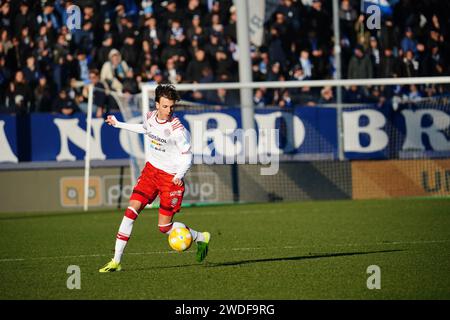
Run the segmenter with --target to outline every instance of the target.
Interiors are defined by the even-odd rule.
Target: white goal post
[[[387,78],[365,79],[327,80],[291,81],[241,82],[211,83],[190,84],[184,83],[174,85],[178,91],[190,91],[213,90],[221,88],[229,90],[246,89],[256,89],[260,88],[275,89],[279,88],[286,89],[291,88],[314,87],[339,87],[362,86],[377,86],[402,85],[425,84],[429,85],[438,84],[450,84],[450,76],[444,77],[427,77],[405,78]],[[90,151],[89,144],[91,133],[91,127],[93,95],[93,89],[90,85],[88,104],[87,124],[86,133],[86,149],[85,164],[84,187],[84,210],[88,211],[89,174],[90,176]],[[150,83],[146,83],[141,85],[141,96],[142,116],[145,116],[153,106],[150,105],[151,98],[154,97],[154,92],[158,84]],[[144,150],[146,156],[150,149],[149,138],[144,136]],[[337,108],[338,115],[337,121],[342,118],[342,106],[338,103],[333,106]],[[339,137],[338,147],[341,151],[343,143],[342,137]],[[245,118],[245,112],[241,115]]]
[[[280,88],[285,89],[290,88],[313,87],[348,87],[352,86],[399,85],[426,84],[450,84],[450,76],[445,76],[441,77],[422,77],[400,78],[384,78],[362,79],[326,80],[287,81],[242,82],[201,83],[190,84],[184,83],[174,85],[178,91],[214,90],[221,88],[229,90],[246,89],[256,89],[260,88],[275,89]],[[150,93],[154,94],[157,84],[143,84],[141,88],[142,94],[142,115],[144,116],[150,109]],[[338,114],[337,121],[340,122],[342,118],[342,107],[337,100],[336,106]],[[338,143],[339,153],[342,154],[342,144],[343,146],[342,136],[339,136]],[[146,156],[149,151],[149,144],[145,143],[144,148]],[[242,112],[242,117],[246,117],[246,113]],[[341,128],[341,123],[338,123],[338,128]],[[340,157],[342,161],[344,159]]]

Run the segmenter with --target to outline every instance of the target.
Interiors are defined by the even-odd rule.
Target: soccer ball
[[[190,232],[187,228],[183,227],[177,227],[172,230],[169,235],[168,239],[170,247],[176,251],[181,252],[186,250],[189,249],[192,243],[192,236]]]

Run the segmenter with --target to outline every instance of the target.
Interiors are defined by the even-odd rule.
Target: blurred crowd
[[[94,99],[97,117],[119,106],[111,94],[130,95],[139,93],[141,85],[148,82],[197,83],[238,81],[238,68],[239,56],[236,33],[237,13],[232,0],[171,0],[167,1],[147,0],[40,0],[0,0],[0,112],[22,114],[33,112],[51,112],[69,115],[85,109],[88,94],[87,85],[93,83],[96,89]],[[449,2],[442,0],[391,0],[392,14],[383,16],[380,29],[369,30],[359,0],[339,0],[339,11],[343,78],[412,77],[449,75],[450,42],[449,35]],[[279,0],[265,23],[263,45],[251,47],[253,81],[271,81],[333,79],[336,75],[336,63],[333,49],[332,2],[319,0]],[[254,102],[257,107],[327,104],[336,102],[335,87],[315,88],[304,87],[297,89],[254,89]],[[343,90],[344,103],[383,103],[396,94],[416,98],[438,95],[449,89],[438,85],[420,86],[369,87],[353,86]],[[197,91],[186,93],[185,99],[219,105],[238,105],[239,92],[219,89],[212,91]],[[66,10],[76,4],[81,10],[81,23],[78,30],[69,30],[72,16]]]

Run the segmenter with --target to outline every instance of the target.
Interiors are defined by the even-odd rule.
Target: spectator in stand
[[[305,80],[306,76],[305,76],[303,68],[298,64],[293,67],[293,68],[289,73],[291,77],[291,80],[302,81],[300,80]]]
[[[237,23],[237,17],[236,8],[234,5],[230,7],[229,11],[230,15],[228,23],[225,27],[225,37],[229,39],[235,43],[237,42],[237,35],[236,31]]]
[[[180,43],[176,41],[175,35],[171,35],[168,40],[168,44],[163,50],[161,54],[161,64],[164,65],[166,64],[168,59],[172,58],[177,65],[185,67],[184,66],[187,60],[187,54],[184,48]]]
[[[12,76],[11,70],[9,68],[6,64],[6,60],[4,56],[0,54],[0,113],[6,111],[4,107],[5,103],[6,95],[7,89],[8,91],[8,86]]]
[[[31,88],[27,82],[22,71],[17,71],[14,78],[14,81],[10,83],[9,90],[7,94],[6,108],[9,112],[14,113],[21,115],[29,113],[33,111],[33,93]]]
[[[168,80],[169,82],[175,84],[180,83],[184,80],[183,79],[181,71],[177,69],[174,58],[169,58],[166,63],[165,69],[164,72],[164,78]]]
[[[135,43],[135,39],[133,35],[129,34],[125,37],[124,45],[123,43],[122,47],[120,51],[122,58],[131,68],[133,68],[137,67],[137,63],[139,55],[139,52],[137,47]]]
[[[216,32],[214,32],[210,34],[209,41],[205,46],[204,48],[205,52],[210,60],[215,60],[217,51],[224,51],[225,49],[225,44],[223,38],[220,33]]]
[[[126,78],[124,79],[123,86],[123,92],[126,94],[132,95],[140,93],[139,92],[139,85],[134,76],[134,73],[132,68],[129,68],[126,74]]]
[[[53,63],[53,54],[49,46],[48,47],[43,39],[39,39],[37,43],[37,46],[33,52],[33,56],[37,57],[37,67],[41,72],[46,73],[46,74],[51,72],[52,65]]]
[[[315,93],[311,88],[312,87],[305,86],[300,88],[300,94],[296,95],[295,103],[301,106],[316,106],[318,100],[318,96]]]
[[[328,42],[331,38],[331,22],[332,20],[329,14],[323,7],[322,0],[312,0],[312,5],[308,9],[307,15],[308,17],[308,23],[307,27],[309,31],[313,31],[317,34],[317,38],[324,42]]]
[[[96,68],[101,68],[103,65],[108,59],[109,52],[113,49],[114,40],[113,35],[112,33],[105,33],[104,36],[101,47],[98,48],[95,52],[95,64]]]
[[[253,103],[256,109],[257,108],[262,108],[266,106],[265,91],[265,89],[261,88],[259,88],[255,90],[253,98]]]
[[[126,15],[122,15],[120,18],[118,28],[119,34],[118,32],[119,42],[120,44],[125,42],[125,38],[129,36],[134,37],[138,37],[139,33],[134,24],[132,18]]]
[[[216,52],[215,57],[214,62],[213,62],[215,74],[217,77],[220,75],[226,74],[228,78],[231,78],[233,74],[237,74],[237,67],[235,63],[228,54],[225,49],[220,49]]]
[[[329,47],[325,42],[323,38],[319,38],[317,32],[313,30],[307,31],[307,38],[304,43],[300,48],[302,50],[309,51],[309,58],[311,62],[312,62],[316,69],[312,74],[312,78],[320,77],[323,72],[325,67],[325,62],[328,60],[323,56],[324,52],[328,52]]]
[[[367,50],[369,46],[370,37],[371,35],[369,30],[367,29],[366,24],[366,19],[364,15],[362,14],[361,13],[355,23],[354,28],[356,36],[355,43],[363,47],[363,50]]]
[[[419,70],[420,66],[419,61],[416,60],[414,56],[414,52],[412,50],[408,50],[405,54],[402,61],[400,72],[401,77],[417,77],[419,74]]]
[[[339,12],[340,25],[342,29],[342,36],[351,40],[351,45],[355,45],[353,42],[355,38],[355,31],[354,27],[356,20],[358,17],[357,12],[352,6],[349,0],[342,0]]]
[[[157,23],[157,19],[153,16],[151,17],[145,21],[145,27],[146,27],[143,32],[143,40],[149,42],[151,49],[157,53],[161,50],[161,46],[164,39],[163,30]]]
[[[423,95],[422,94],[419,90],[417,86],[418,85],[410,85],[409,87],[408,100],[411,101],[419,101],[421,100]]]
[[[199,82],[202,77],[202,70],[206,67],[211,68],[209,61],[206,58],[205,51],[201,49],[200,49],[195,52],[195,56],[193,60],[191,60],[187,66],[186,74],[186,78],[188,81],[192,81]]]
[[[384,55],[381,56],[380,61],[380,74],[379,74],[381,78],[389,78],[398,77],[399,75],[399,63],[397,58],[393,55],[393,50],[389,47],[384,49]]]
[[[38,83],[41,74],[37,68],[35,61],[36,61],[35,57],[33,56],[29,56],[26,61],[26,65],[23,70],[22,69],[26,81],[29,85],[31,90],[34,90]]]
[[[70,55],[70,49],[69,44],[64,35],[63,34],[59,34],[57,38],[57,41],[54,47],[53,52],[53,63],[57,63],[61,57],[66,57],[69,53]],[[41,52],[37,52],[37,55],[40,56]]]
[[[220,1],[214,0],[216,1],[212,1],[212,5],[205,17],[206,25],[206,26],[211,27],[217,32],[221,32],[224,30],[218,30],[223,28],[223,24],[225,24],[228,19],[227,12],[225,11],[229,10],[229,4],[224,1]],[[215,29],[218,28],[220,29]]]
[[[129,68],[128,64],[124,61],[122,59],[120,52],[116,49],[112,49],[110,52],[108,57],[109,59],[102,67],[100,76],[101,80],[107,84],[108,88],[117,92],[121,93],[123,88],[122,82],[125,78],[127,72]]]
[[[301,17],[299,8],[296,3],[295,5],[293,0],[281,0],[281,4],[277,7],[276,11],[282,13],[285,18],[290,30],[294,33],[292,34],[296,34],[300,31],[301,21]]]
[[[199,36],[199,34],[202,34],[203,36],[203,30],[199,31],[199,29],[202,29],[202,24],[200,15],[194,15],[190,21],[186,28],[186,35],[188,39],[189,41],[190,39],[191,42],[195,35]],[[202,39],[202,43],[204,43],[206,39]]]
[[[270,33],[266,41],[269,43],[268,52],[269,58],[270,56],[271,61],[276,61],[285,63],[287,58],[286,54],[284,51],[280,37],[278,29],[274,27],[270,27]]]
[[[362,103],[367,102],[367,96],[364,89],[363,89],[359,86],[358,86],[353,85],[348,88],[345,88],[344,93],[343,101],[346,103],[353,103],[351,104]]]
[[[35,28],[36,24],[35,25],[36,17],[34,13],[35,12],[30,11],[30,7],[27,1],[21,0],[19,6],[19,11],[17,15],[14,20],[14,31],[16,32],[16,36],[18,36],[20,31],[26,27],[30,29],[29,31],[32,37],[36,32]]]
[[[51,109],[53,98],[54,100],[53,92],[51,87],[48,83],[47,78],[42,74],[39,78],[37,87],[34,89],[35,105],[35,112],[50,112],[53,110]]]
[[[87,56],[85,51],[81,49],[77,52],[76,59],[77,57],[75,68],[75,79],[83,82],[88,82],[89,80],[89,72],[90,64]]]
[[[0,55],[5,56],[5,57],[9,54],[9,50],[13,48],[13,44],[11,40],[8,32],[7,29],[0,29]]]
[[[41,14],[37,16],[37,21],[39,25],[43,24],[44,25],[49,29],[50,29],[52,33],[57,30],[61,27],[59,20],[56,13],[55,12],[54,4],[54,0],[46,0],[43,4],[43,9]]]
[[[442,76],[449,73],[449,69],[448,66],[447,61],[444,56],[441,52],[440,46],[437,44],[433,44],[424,60],[425,67],[425,76]]]
[[[207,101],[209,103],[216,104],[222,106],[237,106],[239,102],[235,99],[234,100],[234,95],[229,91],[223,88],[220,88],[212,92],[212,94]]]
[[[373,78],[373,68],[372,63],[369,57],[364,53],[364,49],[362,45],[357,45],[354,51],[354,54],[350,60],[347,74],[349,79],[364,79]]]
[[[146,40],[142,41],[142,48],[141,48],[138,60],[138,65],[140,69],[139,70],[140,74],[145,73],[145,69],[146,70],[151,66],[154,59],[153,56],[150,44],[150,42]]]
[[[280,40],[282,49],[284,53],[287,57],[289,56],[293,35],[293,31],[291,30],[291,26],[287,21],[286,16],[281,12],[275,12],[275,19],[271,25],[271,27],[275,28],[277,31],[278,36]],[[283,61],[283,66],[285,66],[285,64]]]
[[[380,74],[381,56],[381,51],[379,48],[377,38],[372,36],[371,38],[370,36],[370,41],[369,46],[368,53],[371,60],[373,69],[372,73],[374,77],[378,78]]]
[[[183,46],[185,45],[186,35],[185,36],[185,31],[179,20],[173,19],[170,25],[170,29],[167,31],[165,39],[167,40],[172,37],[176,41],[178,45]]]
[[[183,19],[183,15],[182,11],[178,9],[177,1],[171,0],[169,0],[166,5],[165,10],[162,14],[161,20],[165,25],[166,23],[165,28],[169,28],[174,20],[182,21]]]
[[[384,49],[388,48],[392,49],[393,53],[396,55],[400,44],[398,27],[394,25],[394,23],[392,17],[388,17],[384,20],[382,20],[382,23],[380,33],[380,47]]]
[[[0,2],[0,26],[5,29],[10,33],[13,31],[13,20],[11,16],[11,6],[9,1],[4,1]]]
[[[415,40],[413,35],[413,31],[411,27],[407,27],[405,31],[405,34],[402,40],[401,41],[400,47],[403,53],[406,53],[407,51],[411,51],[415,54],[417,51],[417,41]]]
[[[303,70],[304,80],[310,80],[312,77],[313,71],[313,67],[314,67],[309,58],[309,53],[307,50],[303,50],[300,52],[300,56],[298,60],[298,64],[300,65],[302,70]]]
[[[290,95],[289,90],[285,89],[286,90],[282,90],[281,95],[278,100],[278,104],[277,102],[278,107],[286,109],[287,108],[291,108],[293,105],[293,101]]]
[[[276,61],[271,65],[268,75],[267,80],[268,81],[277,81],[282,73],[281,65],[280,62]]]
[[[335,103],[335,97],[334,99],[333,89],[329,86],[325,86],[327,87],[322,88],[320,92],[320,97],[318,102],[319,106],[321,104],[326,104]]]
[[[260,60],[258,64],[257,63],[256,68],[255,72],[256,72],[254,80],[257,81],[265,81],[267,77],[269,71],[270,65],[270,61],[269,56],[267,52],[261,52],[260,56]]]
[[[77,105],[73,99],[69,97],[68,92],[64,89],[58,93],[58,97],[57,98],[54,102],[52,108],[53,112],[62,114],[67,116],[71,116],[75,113],[80,111]]]
[[[205,15],[205,10],[206,10],[203,5],[203,4],[200,3],[200,0],[189,0],[187,6],[185,10],[186,21],[192,21],[192,19],[196,16],[199,18]]]
[[[74,46],[78,49],[80,49],[87,52],[91,52],[93,50],[94,46],[94,30],[93,23],[91,20],[87,20],[82,24],[82,29],[77,31],[73,33],[73,39],[72,39]]]
[[[224,25],[223,25],[219,14],[212,14],[211,17],[211,21],[209,22],[209,26],[207,29],[208,34],[210,34],[215,33],[220,34],[221,38],[224,34],[225,30]]]
[[[83,87],[82,94],[83,100],[87,101],[89,94],[89,86],[91,83],[94,87],[93,96],[93,109],[95,113],[97,118],[101,118],[107,111],[108,102],[108,98],[106,92],[106,86],[101,82],[100,77],[99,71],[96,69],[89,69],[89,82]],[[87,110],[82,110],[85,112]]]
[[[377,108],[382,108],[386,107],[387,96],[384,94],[382,94],[382,92],[378,86],[373,86],[370,92],[370,95],[367,100],[370,103],[375,104]]]

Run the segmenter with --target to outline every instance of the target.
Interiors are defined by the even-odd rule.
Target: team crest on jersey
[[[178,191],[173,191],[169,193],[170,198],[171,197],[180,196],[182,195],[182,191],[180,190],[176,190]]]
[[[167,137],[169,137],[171,132],[170,131],[169,129],[165,129],[164,131],[164,135]]]

